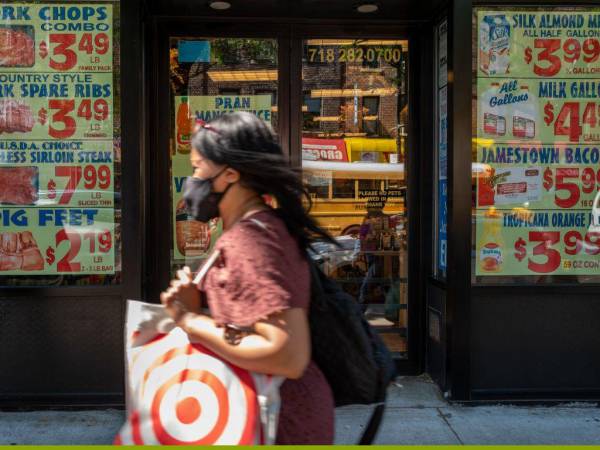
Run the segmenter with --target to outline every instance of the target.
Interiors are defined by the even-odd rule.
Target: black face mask
[[[217,178],[227,168],[225,168],[211,178],[203,179],[192,177],[187,177],[185,184],[183,196],[188,213],[194,220],[202,222],[207,222],[215,218],[219,217],[219,211],[218,206],[223,197],[231,186],[230,183],[223,192],[213,192],[213,180]]]

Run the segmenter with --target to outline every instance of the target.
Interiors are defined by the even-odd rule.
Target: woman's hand
[[[177,279],[172,280],[169,288],[160,295],[160,299],[163,305],[165,305],[167,312],[176,322],[187,312],[200,312],[200,295],[197,287],[192,281],[192,274],[189,267],[185,266],[182,270],[177,271]]]

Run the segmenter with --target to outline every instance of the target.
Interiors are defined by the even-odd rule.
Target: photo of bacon
[[[13,271],[20,270],[25,271],[44,270],[44,262],[36,241],[30,231],[22,232],[6,232],[0,233],[0,271]]]
[[[38,199],[38,169],[35,167],[12,167],[0,166],[0,204],[27,205],[33,205]]]
[[[5,27],[0,27],[0,67],[30,67],[34,65],[35,61],[35,43],[31,35],[23,30],[30,28],[33,35],[33,27],[21,27],[17,28]]]
[[[0,100],[0,133],[29,132],[33,129],[35,122],[30,106],[20,101],[10,100]]]

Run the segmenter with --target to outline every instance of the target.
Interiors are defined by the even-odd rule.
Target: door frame
[[[339,38],[404,39],[409,41],[408,93],[409,97],[409,122],[406,146],[411,150],[407,155],[406,170],[407,174],[408,236],[409,267],[408,272],[408,358],[396,360],[399,374],[422,374],[425,360],[424,284],[431,256],[423,252],[422,240],[427,238],[427,218],[430,212],[421,205],[423,181],[428,175],[423,169],[423,150],[433,151],[424,141],[423,125],[419,128],[416,122],[428,124],[425,112],[433,108],[419,99],[431,76],[422,73],[422,54],[420,33],[428,28],[422,23],[381,23],[350,20],[344,21],[319,20],[278,22],[273,19],[258,19],[174,18],[151,17],[147,23],[148,45],[146,58],[150,98],[148,102],[147,154],[145,168],[146,177],[145,192],[148,206],[145,219],[148,247],[144,275],[144,297],[149,301],[157,301],[158,295],[169,283],[171,214],[163,214],[166,207],[170,212],[170,189],[165,189],[163,182],[169,179],[169,152],[170,123],[160,118],[170,108],[169,69],[169,37],[185,36],[276,38],[279,44],[278,60],[279,84],[278,88],[279,136],[284,153],[288,155],[292,164],[301,164],[302,38]],[[170,238],[164,240],[166,229]]]

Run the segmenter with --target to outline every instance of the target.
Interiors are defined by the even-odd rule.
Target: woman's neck
[[[223,205],[220,211],[220,215],[222,219],[224,231],[232,227],[239,221],[258,211],[265,210],[268,208],[260,196],[254,193],[248,193],[248,195],[243,196],[240,198],[232,198],[230,204]]]

